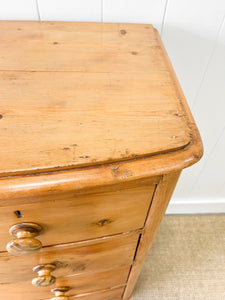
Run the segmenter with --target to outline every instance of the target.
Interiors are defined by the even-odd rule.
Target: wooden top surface
[[[192,130],[189,124],[177,86],[161,45],[157,31],[150,25],[55,22],[0,21],[0,137],[1,141],[0,154],[0,177],[12,175],[69,169],[130,160],[183,149],[192,142]]]

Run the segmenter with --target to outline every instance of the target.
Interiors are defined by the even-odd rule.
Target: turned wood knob
[[[68,287],[61,287],[57,288],[51,289],[53,290],[51,291],[55,293],[55,297],[51,298],[51,300],[69,300],[69,297],[64,294],[68,291],[69,291],[70,288]]]
[[[56,279],[55,277],[51,275],[51,272],[55,270],[56,268],[57,267],[53,264],[44,264],[34,267],[33,270],[34,272],[38,273],[38,277],[37,277],[32,280],[32,284],[37,287],[46,287],[51,285],[55,283]]]
[[[30,223],[26,222],[28,223],[19,223],[14,225],[10,228],[9,232],[15,239],[11,241],[7,244],[7,251],[11,254],[15,256],[25,256],[30,255],[36,252],[40,249],[41,249],[42,245],[40,241],[34,238],[35,237],[39,235],[42,230],[42,227],[38,224],[34,223]]]

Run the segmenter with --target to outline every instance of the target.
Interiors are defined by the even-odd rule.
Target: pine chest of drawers
[[[203,153],[200,136],[157,32],[151,25],[49,22],[35,22],[1,21],[0,26],[0,136],[1,140],[0,161],[0,298],[6,300],[42,300],[46,299],[109,300],[130,299],[134,286],[182,169],[198,161]]]

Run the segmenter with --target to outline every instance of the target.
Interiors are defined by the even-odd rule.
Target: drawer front
[[[0,285],[16,283],[22,283],[29,280],[31,285],[32,279],[37,277],[37,274],[32,271],[35,266],[42,264],[53,264],[57,267],[51,274],[57,278],[72,275],[78,275],[94,272],[100,272],[106,270],[113,269],[117,267],[128,266],[132,264],[140,233],[138,232],[134,232],[129,234],[123,234],[111,237],[88,241],[44,248],[38,253],[34,255],[25,257],[15,257],[10,255],[6,252],[0,254]]]
[[[75,275],[64,277],[57,278],[57,283],[51,287],[39,288],[33,287],[29,281],[19,282],[0,286],[0,293],[1,297],[5,300],[25,300],[23,299],[32,300],[49,299],[53,296],[50,292],[52,288],[64,286],[69,286],[70,290],[65,294],[69,296],[74,296],[78,297],[82,299],[81,295],[98,291],[105,290],[118,286],[125,286],[129,272],[131,266],[127,266],[101,272],[79,275]],[[93,297],[97,297],[95,294]]]
[[[80,241],[126,232],[138,229],[143,227],[151,201],[154,190],[154,186],[143,187],[104,193],[94,194],[64,199],[45,200],[28,204],[18,204],[13,206],[1,207],[0,214],[0,251],[5,251],[7,243],[14,239],[9,233],[9,229],[13,224],[28,222],[33,222],[41,225],[44,229],[37,238],[42,242],[43,246],[55,245]]]
[[[69,298],[72,300],[121,300],[125,289],[125,287],[118,287],[120,288],[116,288],[108,290],[98,292],[89,294],[88,295],[78,296],[79,297],[73,296]]]

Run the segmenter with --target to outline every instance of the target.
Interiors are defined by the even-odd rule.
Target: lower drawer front
[[[79,298],[84,299],[99,299],[106,299],[104,298],[98,298],[98,295],[112,295],[109,291],[103,292],[95,292],[97,291],[106,290],[118,286],[125,286],[128,276],[130,270],[130,266],[126,266],[110,270],[106,270],[108,271],[87,274],[79,275],[74,275],[66,277],[57,278],[56,284],[50,287],[41,288],[33,287],[30,281],[19,282],[0,286],[0,291],[1,299],[8,300],[33,300],[50,299],[54,295],[50,292],[52,288],[65,286],[69,286],[71,288],[67,293],[67,295],[75,299]],[[82,296],[89,293],[93,294],[91,295]],[[116,296],[117,296],[118,291],[114,291]],[[86,298],[89,296],[91,298]]]
[[[92,293],[88,295],[78,296],[80,297],[73,296],[75,297],[70,297],[70,300],[121,300],[125,289],[125,287],[119,287],[121,288],[110,289],[112,290],[101,291],[96,293]]]
[[[94,272],[98,272],[123,266],[128,266],[132,264],[140,233],[139,231],[128,234],[124,234],[88,241],[57,246],[43,248],[40,252],[35,255],[24,257],[15,257],[10,255],[6,252],[0,254],[0,289],[4,284],[21,283],[19,282],[29,281],[31,282],[33,278],[38,276],[31,270],[36,266],[40,264],[53,264],[56,266],[56,270],[51,274],[57,278],[70,275],[82,274]]]

